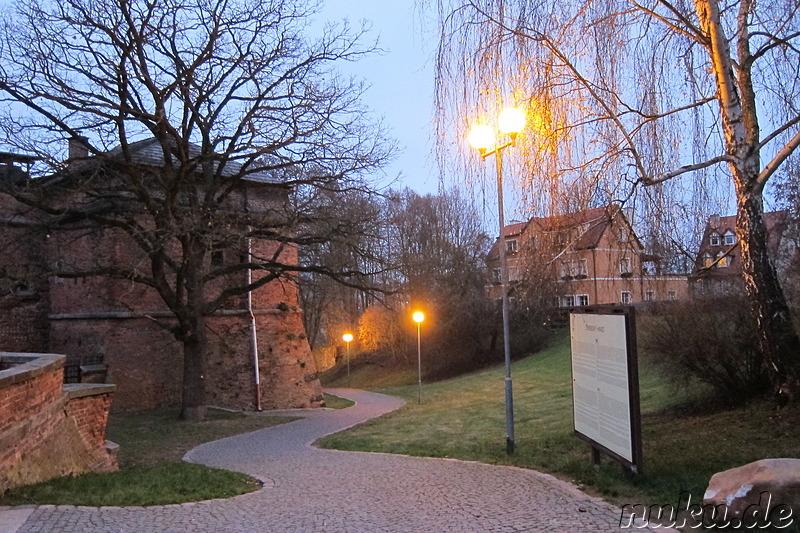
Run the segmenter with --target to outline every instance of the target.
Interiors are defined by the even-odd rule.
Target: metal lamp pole
[[[350,368],[350,344],[353,339],[353,335],[349,333],[345,333],[342,338],[346,343],[346,361],[347,367],[348,387],[352,386],[351,385]]]
[[[469,140],[473,146],[479,150],[483,159],[495,154],[498,204],[498,215],[500,230],[499,247],[501,278],[502,319],[503,327],[505,375],[506,445],[507,454],[513,454],[515,450],[513,395],[511,363],[509,309],[508,287],[509,283],[509,275],[507,265],[505,234],[503,185],[502,168],[502,150],[514,144],[517,134],[524,127],[525,119],[523,112],[515,108],[510,108],[503,111],[500,116],[500,122],[501,132],[509,135],[511,140],[502,144],[495,144],[494,131],[488,126],[474,126]]]
[[[422,312],[417,311],[412,315],[412,319],[417,323],[417,331],[418,363],[418,404],[421,404],[422,383],[421,372],[421,324],[424,320],[425,316]]]

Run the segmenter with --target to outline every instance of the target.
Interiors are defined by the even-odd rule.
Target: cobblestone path
[[[18,529],[18,533],[61,532],[68,533],[174,533],[319,532],[333,533],[426,532],[619,532],[619,509],[599,499],[589,497],[571,485],[535,471],[445,459],[429,459],[374,453],[342,452],[314,448],[310,444],[318,438],[399,408],[403,401],[388,396],[340,388],[329,392],[355,400],[358,405],[344,410],[315,410],[303,420],[205,444],[187,453],[186,460],[247,473],[264,481],[264,489],[231,499],[141,508],[98,508],[67,506],[37,506]]]

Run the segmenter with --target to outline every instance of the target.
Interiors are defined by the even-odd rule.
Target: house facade
[[[102,265],[148,265],[147,259],[126,233],[114,230],[48,229],[37,220],[35,212],[5,194],[0,194],[0,250],[0,294],[0,351],[67,354],[66,381],[89,381],[117,384],[114,409],[143,409],[180,404],[183,366],[183,346],[170,331],[178,322],[154,289],[132,281],[103,276],[59,278],[48,273],[63,264],[78,271]],[[322,405],[323,397],[314,361],[305,335],[296,284],[289,280],[274,280],[246,295],[229,298],[221,308],[205,320],[210,348],[206,364],[207,404],[236,409],[312,407]],[[271,202],[284,202],[289,190],[267,180],[245,180],[231,196],[231,207],[255,210]],[[277,257],[289,264],[296,263],[297,249],[264,239],[252,239],[249,250],[254,256]],[[24,179],[25,156],[0,156],[0,179]],[[219,249],[209,255],[216,266],[241,261],[241,250]]]
[[[534,285],[540,294],[547,294],[555,298],[554,304],[560,307],[612,304],[630,305],[645,302],[686,299],[688,292],[686,276],[662,273],[660,258],[645,254],[643,247],[620,206],[611,205],[583,211],[550,217],[535,217],[526,222],[505,226],[504,233],[511,291]],[[499,239],[492,248],[487,258],[493,282],[490,292],[497,297],[500,278]]]
[[[697,256],[693,271],[689,278],[691,292],[694,298],[705,298],[732,295],[740,295],[744,293],[740,244],[736,231],[736,216],[726,216],[712,215],[707,222]],[[764,213],[770,255],[787,296],[796,307],[799,303],[800,290],[800,249],[798,245],[798,229],[786,210]]]

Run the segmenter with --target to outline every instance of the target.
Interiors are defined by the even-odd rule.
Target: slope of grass
[[[64,504],[98,506],[160,505],[229,497],[258,490],[260,483],[251,477],[238,473],[182,462],[181,458],[189,450],[202,443],[291,421],[296,418],[251,415],[210,409],[207,419],[199,422],[178,420],[178,410],[166,409],[146,412],[111,414],[107,430],[107,439],[119,444],[119,472],[91,473],[54,479],[46,482],[14,488],[0,498],[0,505],[43,504]]]
[[[510,457],[505,454],[505,425],[503,368],[499,367],[443,382],[424,385],[422,405],[417,405],[415,386],[388,389],[383,392],[404,397],[409,404],[400,410],[347,431],[324,438],[319,444],[329,448],[387,452],[426,456],[448,457],[533,468],[552,473],[617,502],[658,503],[676,502],[680,491],[686,491],[701,499],[709,478],[716,472],[765,457],[798,457],[800,453],[800,408],[793,406],[777,413],[771,404],[759,402],[738,409],[716,410],[702,400],[702,390],[694,386],[677,389],[667,383],[640,361],[643,438],[644,474],[635,475],[625,472],[615,463],[606,459],[598,471],[592,467],[590,448],[573,434],[570,363],[568,339],[563,338],[547,349],[513,365],[517,453]],[[695,406],[692,410],[681,409],[688,402]]]
[[[355,402],[341,397],[326,393],[324,393],[325,404],[327,408],[336,409],[344,409],[355,405]]]

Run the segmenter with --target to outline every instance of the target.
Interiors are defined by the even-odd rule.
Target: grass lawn
[[[702,498],[709,478],[716,472],[762,458],[775,457],[800,457],[800,408],[797,404],[778,412],[767,402],[757,402],[745,407],[723,410],[713,409],[702,401],[702,389],[690,384],[678,389],[666,383],[640,358],[640,382],[642,410],[644,473],[637,476],[626,472],[617,464],[605,459],[599,471],[592,468],[590,447],[573,434],[570,361],[568,336],[564,336],[540,353],[515,363],[512,368],[515,407],[516,453],[510,457],[505,454],[505,420],[503,367],[498,367],[447,381],[424,385],[422,406],[417,404],[416,385],[381,390],[405,398],[409,403],[402,409],[344,432],[321,439],[319,445],[329,448],[388,452],[424,456],[447,457],[532,468],[552,473],[617,503],[676,504],[681,491],[689,491],[694,498]]]
[[[326,407],[334,409],[344,409],[356,405],[353,401],[330,394],[324,393],[324,396]]]
[[[93,473],[61,478],[13,489],[0,499],[0,505],[41,504],[64,504],[98,506],[160,505],[229,497],[257,490],[261,486],[258,481],[246,475],[183,462],[181,458],[188,450],[202,443],[291,421],[296,418],[248,415],[210,409],[207,419],[201,422],[179,421],[177,410],[166,409],[139,413],[111,413],[106,435],[108,439],[119,444],[119,471],[110,473]]]

